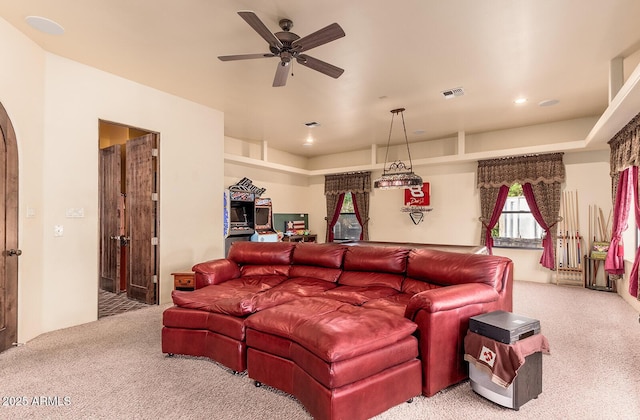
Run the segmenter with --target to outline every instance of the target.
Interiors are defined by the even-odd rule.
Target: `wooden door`
[[[18,256],[22,253],[18,248],[18,166],[17,143],[14,130],[5,108],[0,103],[0,244],[2,248],[2,253],[0,257],[0,352],[10,348],[17,340],[18,271]]]
[[[120,284],[121,246],[120,237],[123,233],[120,229],[122,215],[118,205],[120,200],[122,187],[121,158],[121,145],[117,144],[100,150],[99,168],[100,180],[100,271],[100,289],[118,294],[121,290]]]
[[[126,203],[129,238],[130,238],[127,277],[127,296],[134,299],[150,304],[157,303],[158,231],[158,189],[157,134],[148,134],[137,138],[128,140],[126,144]]]

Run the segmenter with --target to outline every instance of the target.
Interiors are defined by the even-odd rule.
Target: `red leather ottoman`
[[[247,369],[250,378],[294,395],[316,419],[367,419],[420,394],[422,385],[421,369],[416,338],[412,335],[417,325],[403,317],[376,309],[368,309],[325,298],[306,298],[302,301],[294,301],[261,311],[246,319]]]
[[[240,318],[228,315],[174,306],[165,310],[163,314],[162,345],[162,352],[170,354],[182,354],[207,357],[216,361],[236,372],[240,372],[246,370],[245,318]]]

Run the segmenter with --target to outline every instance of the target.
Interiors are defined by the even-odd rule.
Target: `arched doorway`
[[[0,102],[0,241],[2,252],[0,256],[0,352],[6,350],[17,342],[17,330],[18,282],[18,257],[21,253],[18,247],[18,165],[17,142],[13,125],[4,107]]]

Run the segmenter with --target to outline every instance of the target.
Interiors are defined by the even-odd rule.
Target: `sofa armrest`
[[[432,289],[415,294],[410,300],[405,311],[405,317],[411,320],[415,320],[416,315],[421,309],[431,313],[459,308],[469,305],[476,304],[480,304],[497,301],[499,297],[498,293],[494,288],[482,283],[470,283],[458,285],[449,286]]]
[[[449,386],[460,382],[468,376],[468,369],[463,357],[464,353],[464,338],[467,332],[470,317],[483,313],[504,308],[497,290],[491,286],[483,283],[466,283],[428,290],[415,294],[410,300],[404,315],[418,325],[418,339],[423,372],[423,395],[430,396]]]
[[[232,279],[240,277],[240,269],[237,263],[228,259],[217,259],[196,264],[192,268],[195,274],[195,287],[198,289],[210,285],[219,284]]]

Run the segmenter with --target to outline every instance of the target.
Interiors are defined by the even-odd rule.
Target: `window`
[[[333,228],[334,241],[338,241],[359,240],[362,232],[362,228],[356,216],[354,208],[352,194],[348,192],[345,194],[338,220]]]
[[[498,247],[521,248],[542,248],[542,238],[544,231],[534,218],[525,199],[521,184],[515,183],[510,187],[507,199],[504,206],[498,223],[492,231],[492,235],[494,238],[494,246]]]

